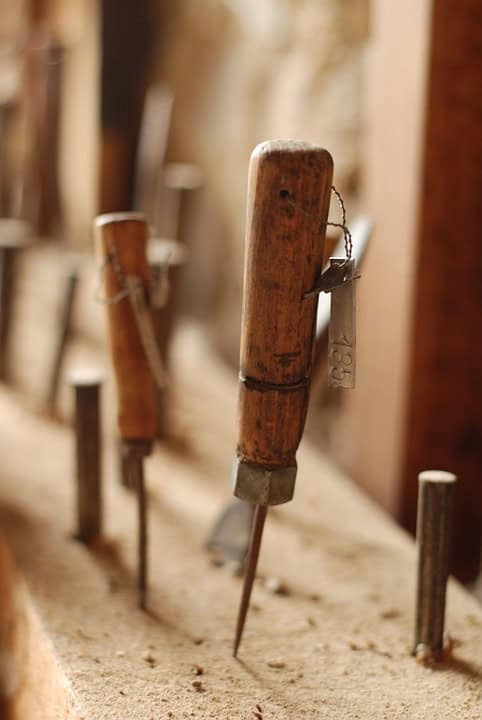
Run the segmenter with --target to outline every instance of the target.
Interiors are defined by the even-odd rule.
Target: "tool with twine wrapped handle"
[[[289,502],[293,496],[297,469],[296,452],[303,433],[308,403],[318,296],[305,297],[315,286],[321,272],[325,231],[329,208],[333,169],[332,158],[326,150],[303,141],[268,141],[258,146],[252,154],[249,171],[241,345],[238,417],[238,441],[234,467],[234,495],[256,506],[234,645],[235,657],[241,640],[250,599],[268,506]]]
[[[149,335],[150,314],[147,301],[150,279],[150,272],[146,257],[148,227],[144,216],[139,213],[115,213],[98,216],[94,222],[98,255],[102,261],[104,302],[107,309],[110,349],[116,382],[118,403],[118,424],[131,487],[137,490],[139,515],[138,570],[139,607],[145,608],[146,600],[147,572],[146,556],[147,548],[147,512],[143,465],[143,458],[150,454],[157,427],[157,406],[154,379],[162,383],[161,369],[156,360],[156,349]]]

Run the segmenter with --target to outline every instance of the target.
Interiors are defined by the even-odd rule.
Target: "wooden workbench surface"
[[[411,656],[415,567],[414,544],[321,455],[317,448],[305,441],[299,452],[298,485],[294,502],[269,512],[251,611],[237,662],[230,654],[242,581],[212,565],[203,545],[221,505],[230,498],[230,467],[235,444],[236,375],[214,359],[196,330],[187,327],[177,334],[174,357],[177,405],[173,428],[179,439],[170,450],[160,449],[146,466],[150,496],[150,613],[144,614],[136,609],[135,575],[136,507],[132,496],[116,484],[112,433],[106,432],[105,467],[106,545],[92,553],[69,537],[74,528],[73,437],[68,428],[33,416],[11,391],[0,392],[1,444],[0,522],[28,584],[33,606],[27,610],[34,633],[20,704],[22,720],[60,718],[107,720],[185,718],[234,720],[261,717],[265,720],[324,719],[365,720],[434,718],[480,720],[482,713],[482,608],[454,582],[449,585],[447,629],[454,639],[453,658],[433,669],[418,665]],[[278,577],[289,590],[289,595],[275,595],[265,588],[265,578]],[[107,385],[104,405],[111,407],[112,389]]]

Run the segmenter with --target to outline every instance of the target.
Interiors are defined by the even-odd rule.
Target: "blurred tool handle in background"
[[[332,161],[328,152],[307,143],[291,141],[273,141],[257,147],[251,159],[248,193],[248,211],[240,363],[239,418],[237,455],[241,464],[251,463],[269,469],[295,467],[295,455],[305,423],[312,364],[317,298],[302,299],[316,284],[321,271],[324,231],[330,200],[332,169]],[[236,494],[247,500],[246,493],[238,486]],[[258,490],[254,490],[253,500],[259,500]],[[284,496],[277,499],[286,502],[292,497]]]
[[[147,312],[150,275],[146,254],[148,227],[143,215],[138,213],[114,213],[100,216],[94,221],[103,277],[103,298],[107,311],[111,356],[115,375],[118,400],[118,422],[123,450],[131,479],[131,486],[137,488],[139,509],[139,560],[138,571],[139,603],[141,608],[145,607],[146,595],[147,511],[143,467],[143,458],[150,453],[157,428],[157,403],[153,376],[136,316],[135,303],[129,295],[129,287],[135,286],[137,295],[140,284],[144,290],[146,301],[141,310]]]
[[[157,422],[154,392],[154,383],[124,282],[127,276],[136,276],[142,281],[147,294],[150,281],[150,272],[146,257],[147,227],[144,216],[138,213],[113,213],[99,216],[95,222],[99,252],[102,265],[103,289],[107,312],[111,357],[115,375],[118,400],[118,419],[120,435],[124,440],[147,440],[154,436]]]

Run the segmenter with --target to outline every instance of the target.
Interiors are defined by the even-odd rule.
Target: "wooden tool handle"
[[[154,383],[141,340],[129,298],[119,295],[124,289],[123,277],[135,275],[141,279],[147,291],[150,273],[146,257],[147,225],[144,216],[138,213],[114,213],[96,217],[95,228],[97,249],[103,269],[103,291],[106,301],[111,354],[116,380],[118,399],[118,421],[121,438],[125,440],[149,440],[155,436],[157,421],[156,399]]]
[[[313,288],[321,271],[324,239],[329,206],[333,167],[332,158],[326,150],[301,141],[271,141],[259,145],[252,154],[249,171],[245,266],[240,365],[240,378],[238,455],[241,460],[268,468],[284,467],[295,464],[295,456],[305,423],[312,363],[317,297],[304,300],[302,296]]]

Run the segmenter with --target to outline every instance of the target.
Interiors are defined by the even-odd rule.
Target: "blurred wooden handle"
[[[313,288],[322,268],[324,238],[332,183],[333,163],[330,154],[322,148],[301,141],[272,141],[259,145],[252,154],[249,171],[245,267],[241,341],[238,456],[241,460],[268,468],[285,467],[295,464],[295,456],[305,423],[311,374],[317,298],[303,300],[304,294]]]
[[[155,436],[157,421],[156,399],[154,383],[139,333],[129,298],[124,296],[119,301],[106,303],[111,353],[117,387],[118,403],[118,422],[121,437],[125,440],[149,440]],[[103,292],[106,299],[116,298],[124,288],[119,272],[124,276],[136,276],[140,278],[148,291],[150,272],[146,257],[148,227],[144,216],[138,213],[113,213],[97,217],[94,224],[97,249],[103,269]]]

